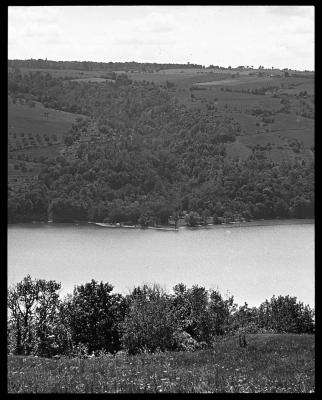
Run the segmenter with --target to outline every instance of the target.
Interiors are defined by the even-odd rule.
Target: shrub
[[[173,335],[176,350],[181,351],[195,351],[201,348],[201,346],[190,334],[185,331],[175,331]]]
[[[127,350],[129,354],[135,354],[145,351],[154,352],[158,347],[162,351],[174,349],[175,345],[174,333],[178,330],[178,323],[174,317],[172,304],[169,295],[164,292],[159,286],[155,285],[152,288],[145,285],[142,287],[135,288],[130,296],[128,297],[129,305],[124,321],[121,325],[122,336],[121,340],[123,347]]]

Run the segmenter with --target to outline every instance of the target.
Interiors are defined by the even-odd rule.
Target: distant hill
[[[314,73],[285,70],[203,68],[197,65],[121,63],[54,62],[41,60],[10,60],[8,64],[9,114],[9,221],[46,219],[50,213],[57,220],[84,220],[152,224],[157,223],[168,224],[169,217],[190,215],[189,223],[208,221],[210,216],[216,222],[263,218],[314,217]]]
[[[53,69],[68,69],[89,71],[98,70],[111,71],[109,72],[122,70],[127,72],[134,71],[155,71],[172,68],[202,68],[202,65],[195,64],[157,63],[140,63],[132,61],[133,62],[108,62],[76,61],[56,61],[37,59],[30,59],[28,60],[8,60],[8,67],[17,68],[30,68]]]

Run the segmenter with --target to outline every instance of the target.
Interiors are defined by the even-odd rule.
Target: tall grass
[[[262,334],[260,335],[247,335],[248,347],[239,348],[237,339],[233,338],[216,343],[212,349],[189,352],[170,352],[129,356],[121,352],[115,356],[107,355],[90,359],[73,358],[75,359],[62,358],[58,360],[32,357],[16,356],[8,356],[8,393],[53,393],[117,393],[172,392],[177,393],[252,392],[315,392],[314,375],[314,354],[315,340],[313,335],[279,334]]]

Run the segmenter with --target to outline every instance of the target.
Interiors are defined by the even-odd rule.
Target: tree
[[[11,351],[16,354],[36,354],[48,356],[55,352],[56,344],[51,339],[54,331],[57,325],[59,301],[59,296],[57,292],[60,288],[61,284],[54,281],[48,281],[40,279],[33,280],[28,274],[23,280],[8,290],[9,326],[9,333],[11,344]]]
[[[212,337],[218,335],[222,335],[228,332],[232,328],[233,314],[236,309],[236,305],[234,302],[234,297],[232,296],[228,297],[225,301],[218,291],[211,291],[209,295],[209,306],[210,322]]]
[[[302,302],[298,302],[296,297],[292,297],[287,295],[288,296],[279,296],[277,297],[273,296],[270,301],[267,300],[260,305],[258,312],[258,322],[260,326],[266,329],[270,329],[277,333],[314,333],[314,311],[308,305],[304,305]]]
[[[185,329],[196,341],[200,342],[204,341],[209,343],[211,335],[211,327],[209,323],[209,315],[207,311],[208,305],[208,293],[204,287],[198,287],[198,285],[194,285],[192,288],[187,290],[186,295],[189,302],[190,314],[188,318],[189,323],[187,324]]]
[[[131,354],[136,354],[145,351],[155,352],[158,348],[162,351],[169,350],[173,350],[175,346],[175,333],[178,329],[178,323],[174,317],[172,305],[169,295],[164,292],[159,286],[155,285],[152,287],[145,286],[136,288],[132,292],[128,297],[129,304],[124,321],[121,325],[122,336],[121,340],[124,348]]]
[[[206,208],[206,209],[203,210],[201,215],[202,217],[202,223],[205,225],[207,225],[207,221],[208,219],[211,215],[211,214],[210,210]]]
[[[58,198],[52,201],[49,205],[48,213],[51,213],[55,222],[68,222],[76,220],[86,220],[87,215],[87,211],[81,203],[73,201],[72,199]]]
[[[173,208],[169,205],[165,203],[158,205],[155,210],[155,215],[158,219],[160,223],[164,225],[168,225],[168,222],[169,218],[173,212]]]
[[[199,222],[199,217],[198,213],[194,212],[190,212],[185,218],[185,221],[188,226],[192,227],[196,226]]]
[[[174,287],[174,294],[173,301],[175,317],[180,323],[181,330],[187,333],[198,343],[203,343],[210,344],[215,336],[224,334],[230,329],[232,321],[232,314],[235,310],[234,300],[232,296],[225,301],[218,291],[208,291],[203,287],[199,287],[195,285],[188,290],[184,284],[179,284]]]
[[[110,352],[117,352],[120,348],[120,337],[118,329],[118,325],[124,318],[125,305],[123,297],[119,294],[111,294],[113,286],[108,283],[98,282],[92,279],[92,281],[76,287],[72,297],[65,303],[65,313],[71,332],[72,340],[75,345],[82,344],[88,347],[89,352],[103,350]]]
[[[166,83],[166,87],[169,89],[171,89],[175,87],[175,86],[174,82],[171,82],[167,80]]]
[[[313,203],[309,200],[306,199],[302,196],[297,196],[296,198],[292,200],[292,203],[290,209],[290,213],[292,217],[297,218],[312,218],[314,215],[314,207]]]
[[[274,203],[274,214],[279,217],[282,218],[287,218],[289,215],[289,211],[288,206],[285,200],[284,200],[280,198],[275,202]]]

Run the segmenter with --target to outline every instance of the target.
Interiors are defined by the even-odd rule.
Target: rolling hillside
[[[210,216],[216,221],[260,218],[311,217],[314,204],[313,192],[314,146],[314,74],[300,71],[188,68],[164,68],[146,71],[142,69],[126,71],[107,69],[84,71],[65,69],[27,68],[10,66],[9,73],[9,187],[12,191],[13,215],[18,211],[17,198],[22,202],[27,202],[26,187],[32,185],[41,190],[43,217],[58,202],[62,208],[73,212],[59,211],[73,219],[108,220],[118,222],[167,223],[169,215],[194,213],[205,220]]]

